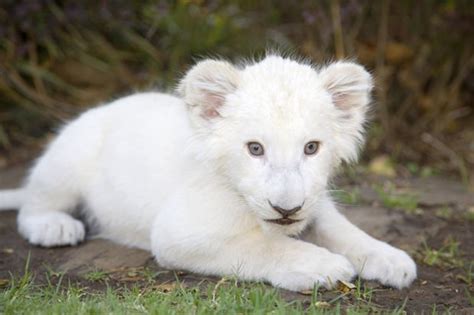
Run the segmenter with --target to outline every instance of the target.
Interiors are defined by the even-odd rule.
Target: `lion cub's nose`
[[[301,210],[302,206],[302,205],[295,207],[291,209],[285,209],[278,206],[274,205],[270,202],[269,202],[272,208],[279,213],[284,217],[287,217],[294,214],[300,210]]]

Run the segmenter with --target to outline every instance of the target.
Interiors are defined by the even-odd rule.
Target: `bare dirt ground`
[[[400,291],[385,287],[373,282],[363,282],[360,292],[354,289],[344,293],[340,291],[322,291],[318,298],[323,301],[339,301],[344,305],[362,301],[378,309],[392,309],[405,305],[405,310],[409,313],[431,312],[435,306],[437,311],[451,311],[457,313],[474,314],[474,194],[470,192],[460,183],[452,179],[435,177],[421,178],[395,178],[389,179],[363,174],[339,181],[343,191],[337,192],[344,212],[350,219],[372,235],[406,250],[416,258],[419,278],[411,287]],[[63,272],[69,282],[79,284],[94,290],[101,290],[108,286],[116,287],[149,284],[151,280],[156,285],[170,284],[178,279],[182,284],[191,286],[206,283],[213,283],[220,280],[182,272],[167,271],[161,268],[154,262],[150,254],[141,250],[128,248],[103,240],[89,240],[79,246],[49,249],[31,246],[18,235],[16,228],[16,211],[0,212],[0,279],[0,283],[7,283],[11,276],[21,276],[29,256],[29,270],[34,273],[36,282],[57,281]],[[0,171],[0,188],[15,187],[24,174],[24,166]],[[288,300],[301,299],[310,303],[310,297],[304,294],[282,291],[281,294]]]

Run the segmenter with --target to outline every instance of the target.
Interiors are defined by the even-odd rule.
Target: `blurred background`
[[[104,0],[100,1],[2,0],[0,4],[0,168],[31,159],[44,145],[62,123],[87,108],[133,92],[154,89],[171,90],[185,70],[197,59],[208,56],[222,56],[231,60],[263,56],[266,49],[275,47],[307,57],[317,64],[343,58],[357,60],[368,68],[376,77],[375,106],[363,160],[387,175],[393,173],[426,176],[436,173],[451,174],[468,183],[474,175],[474,1],[466,0],[373,1],[357,0],[291,1],[206,1],[202,0],[160,1]]]

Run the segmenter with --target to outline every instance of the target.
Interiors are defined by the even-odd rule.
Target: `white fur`
[[[237,274],[241,279],[262,280],[290,290],[310,289],[317,283],[330,287],[338,280],[350,280],[357,274],[399,288],[408,286],[416,277],[416,266],[407,254],[369,236],[354,226],[336,210],[326,190],[328,182],[341,161],[354,161],[363,138],[363,127],[372,85],[370,75],[359,65],[342,61],[316,71],[312,66],[277,56],[269,56],[262,61],[238,68],[224,61],[207,60],[199,63],[186,74],[178,88],[181,98],[157,93],[136,94],[89,111],[65,127],[34,167],[25,188],[16,192],[17,196],[24,195],[18,219],[19,232],[31,242],[43,246],[74,245],[84,239],[84,225],[71,216],[79,203],[84,206],[86,214],[99,228],[100,236],[128,245],[151,250],[160,264],[170,268],[181,268],[201,273],[218,275]],[[292,218],[300,221],[288,226],[265,221],[281,217],[269,203],[287,209],[304,205]],[[265,155],[256,157],[248,153],[248,141],[257,141],[264,145]],[[20,204],[10,192],[0,194],[0,208]],[[305,156],[304,145],[310,141],[320,141],[318,154]],[[315,230],[306,241],[295,238],[309,225]]]
[[[10,190],[4,190],[0,191],[0,211],[5,210],[20,208],[23,203],[24,198],[25,200],[24,191],[21,189],[12,189]]]

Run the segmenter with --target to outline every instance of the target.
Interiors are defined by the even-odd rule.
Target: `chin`
[[[310,221],[307,219],[300,219],[296,222],[289,224],[286,222],[281,222],[284,224],[279,224],[274,222],[270,222],[265,219],[264,218],[261,222],[262,229],[270,233],[275,233],[282,234],[290,236],[295,236],[299,235],[303,231],[304,231]]]

